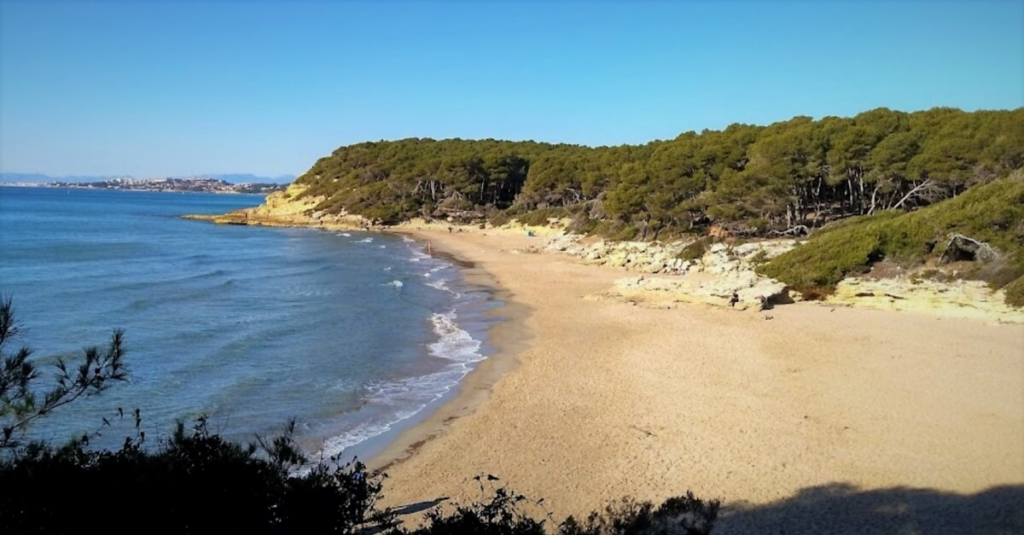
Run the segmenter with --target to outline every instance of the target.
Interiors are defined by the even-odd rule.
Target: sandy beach
[[[780,306],[766,314],[693,304],[662,310],[591,298],[625,275],[621,270],[583,265],[566,255],[525,253],[540,239],[523,236],[411,230],[438,251],[472,263],[468,278],[493,286],[508,305],[498,312],[509,318],[490,333],[495,354],[466,379],[458,396],[370,463],[387,469],[385,505],[397,507],[479,499],[482,495],[474,475],[492,473],[504,484],[543,503],[556,518],[587,513],[625,495],[656,501],[691,490],[699,497],[721,499],[727,508],[715,533],[876,531],[881,532],[1014,532],[1024,524],[1024,326],[803,303]]]

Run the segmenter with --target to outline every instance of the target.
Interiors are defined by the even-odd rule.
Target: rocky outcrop
[[[306,187],[302,185],[292,184],[286,190],[268,195],[262,205],[252,208],[234,211],[226,214],[209,216],[205,215],[185,215],[186,219],[208,220],[220,224],[250,225],[288,227],[312,227],[336,230],[370,229],[370,222],[361,216],[346,213],[330,214],[315,209],[324,199],[318,196],[302,197]]]
[[[703,303],[727,307],[734,291],[740,299],[735,308],[743,310],[756,307],[760,296],[772,302],[790,302],[790,297],[785,284],[758,275],[753,269],[757,261],[771,258],[791,249],[797,243],[793,240],[772,240],[732,246],[724,243],[714,244],[701,257],[692,260],[680,258],[680,254],[691,242],[682,241],[663,244],[643,242],[610,242],[600,241],[589,243],[583,238],[572,234],[550,238],[543,250],[571,254],[586,263],[619,268],[645,275],[620,279],[612,289],[597,297],[635,302],[658,307],[671,306],[675,303]],[[649,277],[658,273],[662,277]]]
[[[685,260],[678,258],[688,242],[661,243],[589,241],[580,236],[564,235],[549,239],[543,250],[573,255],[586,263],[615,267],[641,274],[617,280],[613,288],[593,298],[624,301],[661,308],[671,307],[678,303],[702,303],[726,307],[734,291],[740,299],[735,308],[743,310],[757,308],[759,295],[772,303],[799,301],[801,296],[789,292],[784,283],[755,274],[754,267],[758,262],[771,259],[799,245],[797,240],[770,240],[733,246],[723,243],[713,244],[699,259]],[[1005,305],[1003,292],[994,292],[980,281],[934,281],[903,275],[894,278],[850,278],[840,282],[834,294],[826,299],[827,304],[915,312],[952,317],[973,318],[991,322],[1024,323],[1024,311]]]
[[[947,282],[939,282],[908,277],[882,279],[848,278],[839,283],[834,294],[827,298],[828,303],[886,310],[911,311],[953,317],[971,318],[1000,323],[1024,323],[1024,310],[1012,308],[1005,303],[1005,297],[1002,291],[992,291],[984,282],[959,280]]]
[[[670,307],[676,303],[700,303],[718,306],[729,306],[731,296],[736,293],[739,299],[733,306],[739,310],[757,309],[761,298],[766,299],[770,305],[791,301],[785,285],[780,282],[758,276],[748,270],[734,274],[707,278],[703,280],[686,277],[677,278],[647,277],[643,276],[626,278],[616,281],[612,289],[598,297],[634,302],[657,307]]]
[[[586,263],[620,268],[634,272],[649,274],[681,275],[690,272],[706,272],[714,274],[738,273],[751,270],[758,259],[770,259],[791,249],[798,243],[794,240],[768,240],[732,246],[723,243],[715,244],[700,259],[680,259],[680,254],[693,241],[678,241],[666,243],[589,241],[578,235],[566,234],[550,238],[542,250],[550,252],[560,252],[580,258]]]

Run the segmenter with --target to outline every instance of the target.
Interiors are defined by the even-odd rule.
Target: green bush
[[[1008,178],[970,189],[955,199],[947,200],[911,213],[885,212],[870,216],[853,218],[815,233],[806,244],[784,254],[761,266],[759,272],[782,281],[798,291],[828,292],[847,275],[865,272],[875,263],[883,259],[909,266],[919,265],[928,258],[938,259],[945,253],[950,234],[961,234],[989,244],[999,252],[1001,257],[996,264],[973,270],[975,276],[989,282],[997,289],[1024,275],[1024,239],[1012,231],[1024,221],[1024,179]],[[1010,291],[1006,295],[1010,303]]]
[[[706,237],[697,240],[684,247],[675,257],[679,259],[689,261],[694,261],[703,257],[712,241],[710,237]]]
[[[568,216],[569,212],[563,208],[545,208],[531,211],[518,216],[517,220],[524,225],[539,226],[545,226],[549,225],[549,219],[560,219]]]
[[[609,236],[612,241],[631,241],[637,238],[640,234],[640,230],[634,225],[628,224],[623,226],[613,226],[608,228],[615,228],[619,229]]]
[[[1005,302],[1009,305],[1020,308],[1024,308],[1024,276],[1021,276],[1003,287],[1005,294]]]
[[[784,282],[791,287],[799,291],[816,288],[827,289],[832,287],[850,273],[866,271],[869,266],[883,257],[883,238],[876,229],[865,229],[861,232],[834,232],[813,244],[806,244],[780,256],[758,268],[761,273]]]

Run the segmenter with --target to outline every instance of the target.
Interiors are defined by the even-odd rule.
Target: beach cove
[[[779,307],[767,314],[701,305],[683,305],[666,310],[592,298],[623,276],[622,270],[585,265],[565,255],[529,253],[539,238],[492,230],[449,233],[441,227],[417,229],[409,225],[400,228],[439,251],[472,263],[466,279],[495,285],[509,306],[508,321],[493,327],[488,341],[498,351],[462,382],[460,394],[370,462],[388,472],[385,505],[463,503],[483,497],[474,476],[493,473],[503,484],[543,503],[556,516],[585,514],[625,495],[657,501],[689,490],[703,498],[721,498],[727,509],[716,533],[774,529],[816,532],[872,527],[886,531],[905,526],[971,525],[980,515],[998,526],[1024,526],[1019,507],[1024,471],[1024,325],[992,325],[975,320],[800,303]]]

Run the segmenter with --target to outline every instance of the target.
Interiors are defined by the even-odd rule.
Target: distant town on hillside
[[[210,177],[201,176],[182,178],[153,178],[139,179],[131,177],[53,177],[37,174],[1,174],[0,179],[0,186],[41,187],[149,191],[223,193],[257,193],[264,194],[284,189],[293,177],[284,176],[275,178],[259,177],[252,175],[222,175]]]

